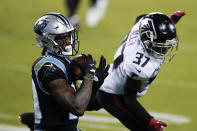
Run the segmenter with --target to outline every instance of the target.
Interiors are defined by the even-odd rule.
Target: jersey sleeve
[[[41,82],[44,86],[44,87],[48,87],[47,85],[52,81],[58,79],[67,79],[67,76],[66,75],[59,67],[52,63],[46,63],[46,65],[45,63],[39,72],[39,76],[38,76]]]
[[[127,47],[126,51],[125,49],[124,60],[123,65],[123,69],[127,76],[131,77],[133,74],[135,70],[134,69],[132,61],[133,63],[133,51],[131,50],[134,50],[130,47]],[[131,51],[129,51],[130,48]]]

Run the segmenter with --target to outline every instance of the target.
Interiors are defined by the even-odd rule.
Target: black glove
[[[99,87],[100,89],[100,87],[103,83],[105,78],[107,77],[108,73],[109,65],[106,66],[106,58],[103,56],[101,56],[100,59],[99,67],[97,68],[96,69],[96,76],[95,74],[96,80],[95,79],[93,84],[94,90],[96,87],[96,91]]]
[[[91,73],[95,74],[96,70],[95,63],[96,65],[96,61],[94,59],[93,61],[92,55],[88,54],[89,55],[82,54],[80,55],[79,55],[72,59],[71,64],[71,65],[73,64],[78,66],[81,70],[83,74],[83,75],[88,72]]]
[[[107,77],[108,73],[109,65],[106,66],[106,59],[102,56],[101,55],[100,60],[99,66],[100,67],[96,68],[96,74],[93,82],[93,86],[91,98],[86,110],[96,110],[100,109],[100,105],[98,104],[97,99],[94,98],[96,98],[96,94],[98,90],[101,86],[103,83],[105,78]]]

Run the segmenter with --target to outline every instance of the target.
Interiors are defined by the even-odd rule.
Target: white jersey
[[[140,39],[139,30],[139,22],[133,26],[133,27],[127,37],[117,51],[114,56],[114,62],[122,53],[123,57],[122,61],[119,61],[119,63],[115,65],[114,63],[110,65],[109,73],[100,89],[101,90],[109,93],[116,94],[122,94],[124,93],[124,89],[123,87],[127,76],[134,79],[143,81],[143,84],[141,88],[140,86],[140,91],[137,95],[138,97],[144,95],[146,92],[150,83],[150,80],[155,78],[159,71],[160,67],[163,62],[163,60],[159,59],[155,59],[155,58],[149,55],[143,46],[143,44]]]

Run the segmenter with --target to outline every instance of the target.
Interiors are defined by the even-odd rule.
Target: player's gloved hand
[[[165,127],[168,125],[166,123],[159,120],[157,120],[153,118],[149,121],[149,127],[151,127],[155,129],[155,131],[163,131],[163,127],[162,129],[163,125]]]
[[[86,54],[85,60],[86,58],[85,62],[84,67],[85,65],[84,72],[84,73],[88,73],[87,72],[95,74],[96,72],[96,67],[95,66],[96,62],[97,61],[93,60],[92,55],[88,54],[87,56]]]
[[[93,61],[92,55],[88,54],[89,55],[81,54],[72,59],[71,64],[71,65],[73,64],[78,66],[81,70],[83,74],[83,75],[88,72],[91,73],[95,74],[96,70],[96,66],[95,68],[96,61],[94,59]]]
[[[105,78],[107,77],[108,73],[109,65],[106,66],[106,58],[103,56],[100,57],[99,67],[97,68],[96,69],[96,73],[93,85],[93,87],[99,89],[97,88],[101,88],[100,87],[103,83]]]
[[[180,18],[186,14],[185,11],[175,11],[177,12],[173,12],[170,16],[170,18],[173,22],[175,25],[180,19]]]

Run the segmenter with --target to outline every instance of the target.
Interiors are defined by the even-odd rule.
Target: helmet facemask
[[[178,40],[175,38],[171,39],[173,40],[165,40],[167,41],[163,43],[159,43],[152,41],[153,42],[149,41],[147,41],[143,44],[145,44],[147,48],[146,48],[147,50],[154,58],[159,59],[164,59],[164,62],[168,62],[172,60],[171,59],[174,57],[178,50]]]
[[[79,42],[77,32],[77,30],[76,30],[63,34],[57,35],[54,39],[54,43],[56,43],[60,49],[60,52],[59,53],[63,55],[70,56],[76,55],[78,53],[79,49]]]

